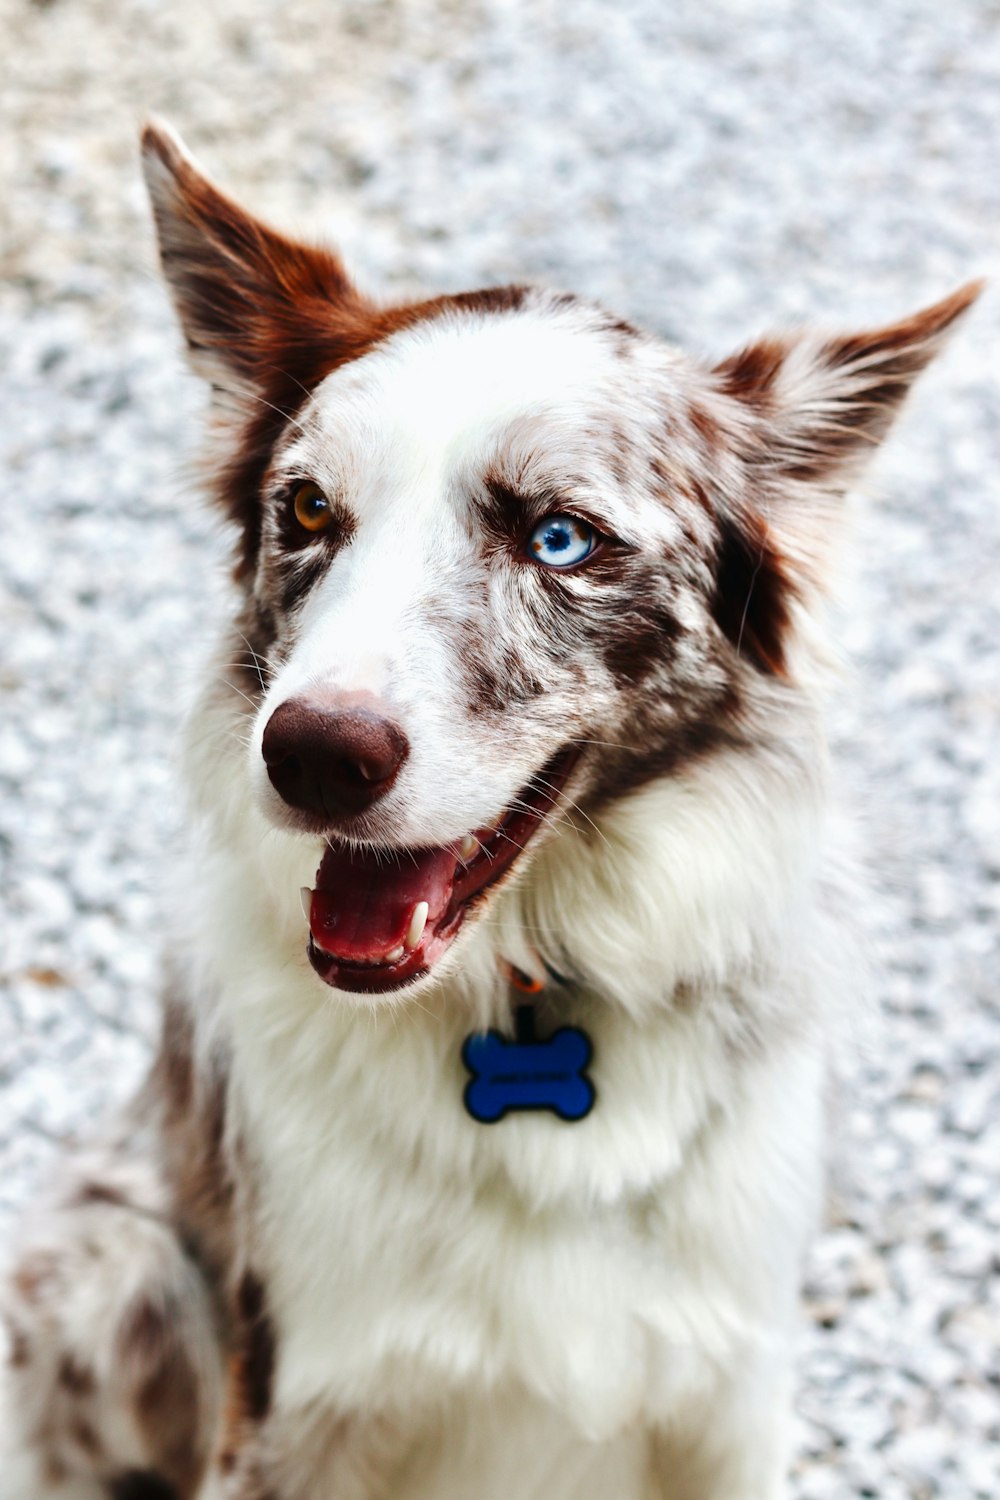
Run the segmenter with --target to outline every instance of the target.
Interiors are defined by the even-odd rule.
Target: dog
[[[21,1230],[2,1300],[7,1335],[5,1500],[774,1500],[785,1492],[791,1363],[801,1258],[820,1211],[829,1037],[853,990],[845,967],[854,890],[827,805],[821,698],[830,650],[823,606],[847,492],[978,285],[875,332],[766,337],[711,365],[574,296],[517,285],[382,306],[357,288],[336,253],[282,236],[214,187],[167,126],[146,127],[142,149],[162,262],[193,366],[211,385],[207,485],[234,535],[234,609],[186,736],[189,836],[175,880],[159,1049],[146,1085],[104,1136],[74,1150]]]

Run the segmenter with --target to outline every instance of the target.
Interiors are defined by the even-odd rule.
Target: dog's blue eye
[[[572,516],[557,514],[546,517],[531,534],[527,545],[534,560],[545,566],[555,568],[567,568],[584,560],[595,549],[598,535],[592,526]]]

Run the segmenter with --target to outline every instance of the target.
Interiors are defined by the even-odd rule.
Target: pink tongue
[[[386,953],[402,944],[416,903],[427,901],[429,908],[427,924],[428,932],[446,911],[451,897],[458,862],[456,854],[446,848],[411,851],[400,850],[397,856],[330,846],[319,867],[310,909],[310,928],[314,944],[326,952],[349,961],[373,962],[383,959]]]

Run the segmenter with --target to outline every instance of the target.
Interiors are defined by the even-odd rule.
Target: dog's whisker
[[[584,819],[603,842],[610,845],[607,836],[581,806],[577,799],[567,795],[555,784],[540,776],[535,776],[534,781],[545,789],[553,792],[553,804],[561,794],[564,808],[571,809]]]
[[[611,843],[607,835],[575,799],[567,799],[567,808],[583,819],[602,842],[610,849]],[[582,834],[583,830],[576,830]]]
[[[242,631],[236,630],[248,648],[259,676],[262,690],[266,691],[266,684],[261,666],[261,661],[270,672],[271,667],[266,656],[258,653],[252,644]]]
[[[221,662],[216,665],[223,669],[237,669],[248,670],[252,669],[259,673],[260,669],[259,663],[261,659],[259,658],[251,659],[248,657],[243,659],[238,659],[227,662]]]
[[[271,372],[291,381],[307,398],[311,399],[313,395],[313,391],[308,388],[291,370],[286,367],[280,367],[271,365],[267,367]],[[303,425],[299,422],[300,428]],[[277,411],[279,408],[273,408]]]
[[[236,693],[243,699],[256,711],[258,705],[249,695],[239,688],[232,682],[226,678],[220,676],[219,681]]]
[[[270,410],[280,417],[284,422],[302,432],[306,431],[305,423],[295,413],[290,413],[264,397],[259,392],[248,389],[245,393],[249,399]],[[282,371],[282,375],[289,372]]]
[[[620,742],[589,737],[574,737],[574,744],[582,746],[586,745],[634,752],[637,748],[634,743]]]

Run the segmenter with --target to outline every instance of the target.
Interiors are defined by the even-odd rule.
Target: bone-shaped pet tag
[[[577,1027],[562,1027],[545,1040],[538,1040],[535,1034],[533,1005],[522,1005],[516,1011],[516,1038],[510,1039],[493,1030],[468,1036],[462,1048],[462,1059],[471,1076],[463,1095],[466,1111],[478,1122],[491,1125],[513,1111],[550,1111],[566,1122],[579,1121],[589,1113],[595,1101],[595,1088],[584,1071],[593,1056],[590,1038]]]

